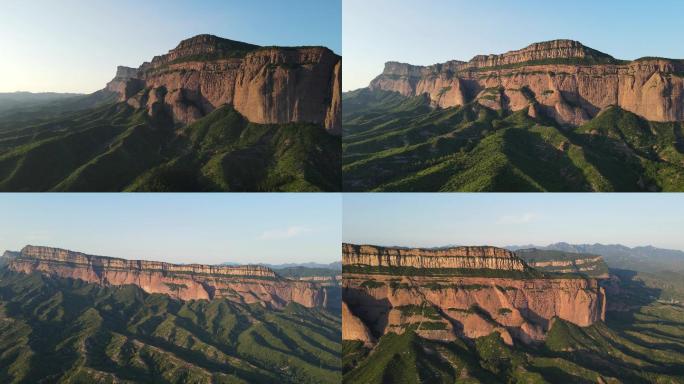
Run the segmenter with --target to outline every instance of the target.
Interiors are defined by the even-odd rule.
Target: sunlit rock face
[[[659,122],[684,120],[684,61],[659,58],[645,58],[632,61],[622,61],[571,40],[555,40],[531,45],[523,49],[498,55],[479,55],[467,62],[454,61],[428,66],[416,66],[394,62],[387,62],[383,73],[371,82],[370,88],[398,92],[405,96],[428,95],[433,105],[442,108],[456,106],[475,101],[490,108],[515,111],[527,108],[530,114],[543,114],[564,125],[579,125],[591,119],[608,106],[615,105],[649,120]]]
[[[494,247],[460,247],[432,249],[382,247],[364,245],[342,244],[343,264],[346,269],[343,275],[343,300],[346,308],[343,312],[343,323],[348,325],[342,337],[347,340],[358,340],[370,345],[381,336],[390,332],[401,333],[411,326],[417,327],[416,332],[423,337],[438,340],[453,340],[458,337],[475,338],[499,331],[506,343],[533,343],[543,340],[554,318],[560,318],[581,326],[586,326],[605,319],[605,293],[596,279],[570,277],[564,278],[551,278],[531,268],[511,251]]]
[[[9,260],[9,269],[25,273],[39,272],[48,275],[80,279],[88,282],[106,285],[120,285],[131,284],[136,285],[149,293],[163,293],[181,300],[208,299],[222,298],[241,303],[265,303],[280,308],[290,302],[295,302],[308,307],[319,307],[328,305],[326,291],[319,283],[308,281],[296,281],[283,278],[267,267],[256,265],[234,266],[222,266],[195,264],[179,265],[156,261],[134,260],[88,255],[83,253],[48,247],[27,246]]]
[[[319,124],[332,134],[341,134],[341,57],[324,47],[261,47],[208,35],[200,35],[183,41],[166,55],[158,56],[136,69],[119,67],[116,77],[107,85],[107,89],[117,93],[120,99],[137,108],[146,108],[151,114],[158,110],[165,110],[171,113],[175,121],[186,124],[191,123],[224,104],[230,104],[251,122],[264,124],[305,123]],[[159,102],[163,108],[153,106]]]

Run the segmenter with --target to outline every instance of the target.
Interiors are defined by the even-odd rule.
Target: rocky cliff
[[[200,35],[183,41],[174,49],[135,69],[119,67],[116,76],[107,86],[107,90],[117,93],[120,101],[124,101],[136,108],[144,108],[153,115],[162,111],[169,111],[176,121],[187,124],[199,119],[221,105],[230,104],[251,122],[266,124],[279,124],[293,122],[305,122],[323,125],[330,133],[339,134],[341,127],[340,105],[341,101],[341,58],[325,47],[261,47],[208,35]]]
[[[180,265],[154,261],[132,260],[91,255],[55,248],[32,246],[28,245],[9,260],[9,268],[17,272],[27,273],[40,272],[44,274],[68,278],[73,278],[104,285],[118,285],[133,284],[150,293],[162,293],[183,300],[223,298],[240,303],[267,303],[279,308],[289,302],[296,302],[307,307],[327,306],[326,290],[316,283],[290,280],[281,277],[267,267],[255,265],[237,266],[221,266],[194,264]]]
[[[559,318],[585,327],[605,318],[605,293],[596,280],[588,278],[552,278],[545,275],[531,273],[528,278],[520,275],[505,276],[511,269],[502,269],[500,274],[484,273],[476,274],[429,275],[423,270],[413,275],[410,269],[379,270],[370,268],[366,271],[358,268],[344,273],[343,286],[343,322],[345,326],[343,338],[349,340],[360,340],[370,345],[379,337],[390,332],[401,333],[412,326],[422,337],[440,340],[452,340],[458,337],[474,338],[498,331],[508,344],[516,342],[531,343],[543,340],[554,318]],[[433,260],[429,265],[451,265],[452,254],[467,254],[479,259],[484,254],[500,256],[491,258],[517,260],[511,265],[523,265],[526,270],[531,269],[510,251],[492,247],[459,247],[431,251],[438,254],[430,256]],[[404,258],[402,254],[425,254],[426,250],[401,249],[361,246],[346,244],[343,248],[343,258],[346,266],[351,262],[366,261],[362,254],[396,253],[402,261],[402,266],[409,266],[408,261],[417,262],[416,267],[425,269],[423,259],[410,256]],[[472,264],[477,271],[486,271],[485,265]]]
[[[528,249],[520,249],[515,252],[520,257],[530,266],[541,271],[557,273],[570,273],[581,274],[600,279],[607,279],[609,275],[608,267],[601,256],[593,254],[566,252],[554,250],[546,250],[532,248]]]
[[[434,106],[443,108],[461,105],[474,101],[491,108],[515,111],[525,109],[532,116],[542,115],[555,119],[559,124],[578,125],[594,117],[604,108],[615,105],[652,121],[684,121],[684,61],[659,58],[644,58],[631,61],[619,60],[571,40],[556,40],[533,44],[523,49],[498,55],[479,55],[467,62],[454,61],[428,66],[416,66],[394,62],[387,62],[383,73],[371,82],[370,88],[395,91],[407,96],[427,94]]]
[[[402,248],[365,245],[342,244],[343,265],[361,265],[377,267],[404,267],[423,268],[488,269],[494,269],[523,271],[526,267],[523,261],[516,257],[513,252],[501,248],[491,247],[455,247],[436,249]]]

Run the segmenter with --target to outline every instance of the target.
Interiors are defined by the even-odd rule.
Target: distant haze
[[[3,43],[0,64],[0,92],[22,91],[91,93],[102,88],[114,77],[117,65],[135,67],[173,48],[183,39],[205,33],[260,45],[298,46],[303,45],[324,45],[339,54],[341,50],[341,0],[300,0],[293,2],[274,0],[244,1],[236,0],[207,0],[197,1],[163,0],[136,1],[132,0],[104,1],[67,0],[60,1],[46,0],[3,0],[0,4],[0,33]]]
[[[490,245],[502,247],[513,244],[549,244],[561,241],[577,244],[589,243],[620,244],[632,247],[650,245],[661,248],[684,250],[684,238],[681,234],[684,227],[684,194],[606,194],[596,193],[576,194],[554,193],[550,194],[500,193],[426,193],[422,194],[404,193],[384,193],[380,194],[344,194],[343,199],[343,240],[349,243],[417,247],[437,247],[451,244],[468,245]]]
[[[339,194],[274,193],[254,194],[223,193],[219,194],[122,194],[40,194],[3,194],[0,199],[0,256],[4,250],[19,250],[25,245],[42,245],[68,249],[96,255],[181,263],[197,263],[216,264],[227,262],[246,264],[266,263],[273,264],[314,262],[324,264],[340,261],[341,223],[341,198]]]
[[[621,59],[633,59],[645,56],[660,56],[684,59],[684,47],[681,43],[681,16],[684,12],[684,1],[666,0],[655,3],[642,1],[607,1],[581,0],[563,3],[545,0],[525,0],[517,1],[495,0],[482,1],[462,0],[434,0],[430,1],[410,0],[344,0],[343,5],[343,44],[344,68],[343,89],[347,91],[367,86],[370,81],[381,72],[386,61],[397,61],[420,65],[439,63],[454,59],[467,60],[478,54],[496,54],[522,48],[532,43],[563,38],[572,39]]]

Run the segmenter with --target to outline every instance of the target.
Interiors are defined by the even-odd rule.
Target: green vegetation
[[[143,111],[136,111],[125,103],[105,103],[99,107],[43,117],[40,113],[30,120],[24,122],[25,115],[0,118],[0,190],[9,191],[332,191],[340,189],[340,139],[329,134],[319,126],[311,124],[297,124],[267,125],[250,123],[229,106],[224,106],[186,127],[175,125],[167,114],[152,118]]]
[[[341,274],[340,270],[336,270],[327,268],[315,268],[300,266],[295,267],[290,267],[274,269],[279,276],[290,278],[310,277],[315,276],[329,276],[333,277]]]
[[[499,308],[498,310],[498,314],[501,315],[507,315],[513,312],[508,308]]]
[[[366,288],[371,289],[383,287],[385,286],[385,283],[372,280],[366,280],[360,284],[360,286]]]
[[[164,284],[169,287],[170,290],[175,291],[183,290],[188,288],[186,284],[167,283],[165,282]]]
[[[444,95],[446,93],[452,89],[451,85],[446,87],[442,87],[438,93],[438,97],[440,97]]]
[[[401,312],[403,316],[422,316],[434,320],[440,320],[441,316],[435,307],[431,305],[427,305],[406,305],[393,307]]]
[[[469,276],[496,277],[516,279],[538,278],[551,277],[555,278],[564,276],[545,274],[530,268],[524,271],[491,269],[477,269],[443,268],[439,269],[433,268],[393,267],[382,267],[362,265],[343,265],[343,273],[362,274],[374,274],[404,276]],[[437,290],[445,287],[437,283],[426,284],[426,288]],[[459,285],[458,288],[469,289],[475,289],[482,288],[482,286],[474,285],[469,287],[466,285]],[[401,287],[403,283],[391,281],[389,286],[393,289]]]
[[[296,383],[323,383],[338,382],[341,376],[340,347],[340,314],[291,304],[281,310],[270,309],[257,305],[242,305],[220,299],[181,302],[160,294],[147,294],[136,286],[106,287],[70,279],[49,278],[36,274],[28,275],[0,271],[0,383],[68,382],[73,383],[99,382],[156,383],[244,383],[267,382]]]
[[[663,123],[650,122],[616,107],[608,108],[589,122],[579,127],[563,127],[546,118],[532,119],[525,109],[514,113],[495,111],[474,103],[446,109],[432,109],[426,96],[407,98],[393,92],[362,90],[344,93],[342,159],[343,187],[345,191],[675,191],[684,190],[684,122]],[[493,88],[484,96],[493,96],[497,89]]]

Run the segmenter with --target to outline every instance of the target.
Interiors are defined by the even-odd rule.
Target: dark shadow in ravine
[[[370,295],[363,289],[345,287],[343,290],[342,296],[343,300],[348,306],[351,312],[362,321],[370,330],[374,337],[378,338],[383,335],[386,325],[387,327],[389,310],[393,307],[387,298],[382,299],[378,299]]]

